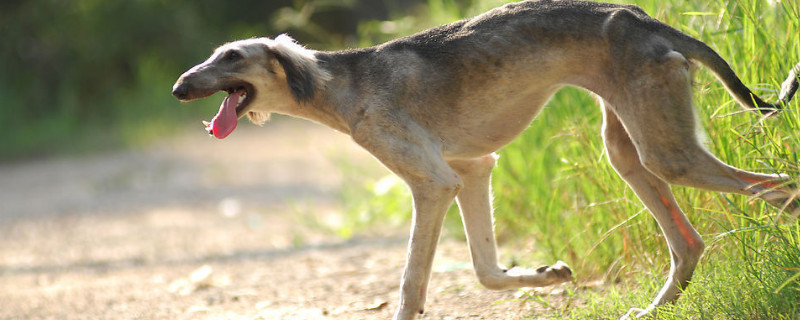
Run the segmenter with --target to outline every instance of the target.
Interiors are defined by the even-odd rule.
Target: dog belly
[[[511,142],[526,129],[541,110],[555,90],[551,92],[541,92],[531,98],[521,99],[512,102],[499,99],[492,105],[472,106],[471,111],[461,112],[462,116],[456,117],[454,126],[455,130],[448,130],[441,133],[443,144],[443,156],[454,158],[469,158],[482,156],[496,151]]]

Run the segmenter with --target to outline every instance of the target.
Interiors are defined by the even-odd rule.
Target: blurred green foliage
[[[167,133],[188,113],[206,110],[201,103],[185,108],[169,96],[172,83],[181,72],[207,57],[214,47],[231,40],[260,36],[271,36],[286,32],[310,47],[324,49],[355,46],[359,22],[387,18],[391,12],[400,12],[421,2],[418,0],[347,0],[343,1],[323,0],[218,1],[206,0],[187,1],[147,0],[4,0],[0,5],[0,118],[7,133],[0,140],[0,160],[46,154],[83,151],[134,143]]]

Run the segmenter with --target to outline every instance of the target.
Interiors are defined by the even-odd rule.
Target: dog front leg
[[[414,208],[411,232],[408,247],[408,254],[401,285],[400,301],[394,317],[395,320],[411,320],[423,312],[428,282],[430,277],[434,255],[446,212],[463,185],[461,178],[453,171],[443,159],[435,139],[430,137],[426,130],[412,121],[401,124],[394,122],[403,116],[393,116],[389,122],[382,114],[371,114],[360,125],[353,135],[354,140],[369,151],[389,169],[403,179],[411,190]],[[404,130],[394,130],[400,126]]]
[[[476,274],[481,284],[490,289],[499,290],[523,287],[538,287],[560,283],[572,280],[572,272],[566,264],[559,261],[556,265],[540,267],[534,270],[519,268],[505,269],[498,264],[495,235],[493,229],[493,221],[490,186],[491,172],[496,163],[496,154],[491,154],[479,158],[451,160],[447,163],[459,174],[464,182],[464,189],[458,194],[457,199],[466,233],[472,259]]]
[[[412,190],[414,209],[412,228],[408,246],[408,255],[403,275],[400,302],[394,318],[396,320],[404,320],[413,319],[418,314],[422,314],[425,301],[427,288],[432,268],[432,264],[444,217],[448,208],[452,202],[455,195],[461,187],[460,181],[453,179],[453,181],[445,182],[432,182],[414,181],[409,183]]]

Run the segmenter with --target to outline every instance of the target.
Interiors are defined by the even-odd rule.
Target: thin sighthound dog
[[[704,242],[678,206],[668,185],[673,184],[758,197],[788,212],[800,211],[787,177],[743,171],[721,162],[698,143],[691,91],[691,71],[696,61],[708,67],[741,105],[767,115],[788,103],[798,88],[799,63],[792,68],[775,103],[767,103],[751,92],[718,54],[707,45],[652,18],[638,7],[568,0],[540,0],[509,4],[477,16],[369,48],[329,52],[306,49],[285,35],[236,41],[220,46],[207,60],[185,72],[173,86],[173,94],[183,102],[206,97],[220,91],[229,92],[207,130],[220,139],[233,132],[240,117],[247,115],[252,122],[263,123],[274,112],[313,120],[345,133],[406,182],[413,194],[414,211],[408,256],[402,280],[401,296],[394,319],[412,319],[423,310],[432,262],[445,212],[455,198],[460,209],[477,278],[489,289],[545,286],[572,280],[572,271],[562,262],[538,269],[506,268],[499,266],[492,223],[490,176],[497,159],[494,152],[509,143],[528,126],[554,92],[565,86],[581,87],[599,96],[604,116],[602,132],[609,161],[654,216],[664,233],[672,258],[668,279],[649,307],[631,310],[623,318],[652,315],[657,306],[676,300],[688,283],[704,249]]]

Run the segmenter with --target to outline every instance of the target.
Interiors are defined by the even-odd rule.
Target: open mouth
[[[239,118],[247,113],[250,102],[255,97],[255,91],[250,83],[236,83],[229,86],[225,86],[219,91],[224,91],[229,94],[222,102],[219,110],[215,117],[209,122],[203,121],[209,134],[221,139],[225,138],[236,128]]]
[[[255,93],[251,85],[244,83],[243,84],[235,87],[230,87],[224,90],[230,95],[240,92],[241,94],[239,101],[235,108],[236,110],[237,117],[241,117],[247,112],[246,108],[250,101],[250,99]]]

